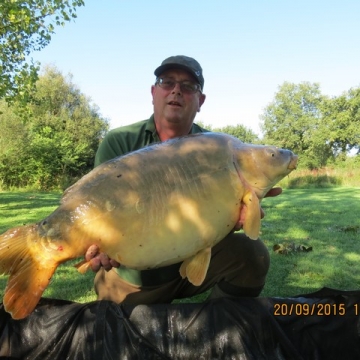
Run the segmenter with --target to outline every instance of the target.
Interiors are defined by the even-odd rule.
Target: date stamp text
[[[294,315],[299,316],[342,316],[346,315],[347,308],[346,308],[345,304],[316,303],[311,304],[303,303],[275,303],[273,316],[290,316]],[[360,314],[360,304],[353,304],[354,312],[356,316]]]

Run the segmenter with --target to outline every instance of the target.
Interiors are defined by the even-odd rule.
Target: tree
[[[265,108],[264,113],[261,117],[262,120],[261,127],[264,133],[264,138],[265,142],[284,148],[290,149],[301,156],[301,164],[306,167],[313,168],[324,166],[329,158],[332,157],[331,145],[326,141],[323,131],[322,114],[321,109],[325,98],[320,91],[319,84],[304,82],[297,85],[291,83],[285,82],[279,89],[275,96],[275,100]]]
[[[27,59],[31,52],[40,50],[46,46],[51,41],[51,36],[54,32],[55,25],[63,25],[68,21],[76,17],[76,7],[84,5],[84,0],[78,0],[67,1],[59,0],[12,0],[12,1],[0,1],[0,99],[4,98],[9,101],[16,97],[26,102],[34,89],[34,85],[38,77],[39,64]]]
[[[353,149],[360,153],[360,88],[353,88],[337,97],[325,100],[323,107],[325,129],[324,132],[327,132],[327,138],[330,145],[333,150],[335,156],[345,159],[348,152]]]
[[[98,109],[73,83],[71,75],[65,77],[55,67],[46,67],[38,80],[32,102],[26,106],[32,115],[25,123],[19,116],[14,103],[11,107],[3,105],[3,113],[0,117],[0,182],[5,186],[34,186],[44,190],[54,187],[65,187],[92,169],[95,155],[100,140],[108,129],[108,122],[100,116]]]
[[[27,130],[24,126],[21,119],[14,112],[4,100],[0,100],[0,187],[22,186],[26,185],[28,180],[23,181],[23,177],[27,163],[27,150],[29,147],[30,142]]]
[[[195,122],[201,127],[210,131],[215,132],[219,132],[228,134],[238,138],[239,139],[244,142],[251,143],[258,143],[259,139],[257,135],[251,130],[240,124],[234,125],[236,126],[228,125],[227,126],[220,128],[213,128],[212,125],[207,125],[200,121]]]
[[[213,131],[225,133],[233,136],[239,139],[244,142],[251,143],[258,143],[259,139],[257,135],[251,130],[240,124],[235,125],[237,126],[233,126],[229,125],[221,128],[215,128]]]

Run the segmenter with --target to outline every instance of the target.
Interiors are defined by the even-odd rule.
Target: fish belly
[[[87,242],[95,242],[100,244],[102,250],[122,264],[130,268],[141,269],[153,268],[179,262],[195,254],[202,249],[213,246],[230,232],[238,219],[243,188],[233,163],[231,150],[225,140],[203,143],[200,138],[192,141],[172,143],[171,148],[164,146],[147,151],[140,151],[104,164],[92,172],[91,176],[70,189],[64,197],[62,207],[69,209],[75,231],[73,237],[75,242],[82,238]]]

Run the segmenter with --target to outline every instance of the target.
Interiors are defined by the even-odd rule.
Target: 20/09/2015
[[[329,316],[333,315],[344,316],[346,313],[346,309],[345,304],[316,303],[312,304],[302,303],[275,303],[273,316],[289,316],[293,315],[300,316]],[[357,310],[355,307],[355,313],[357,316]]]

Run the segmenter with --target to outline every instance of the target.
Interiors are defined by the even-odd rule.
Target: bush
[[[294,171],[286,178],[281,181],[278,185],[284,188],[321,188],[338,186],[355,187],[360,187],[360,166],[349,166],[345,168],[339,167],[330,167],[312,170],[300,169]]]

